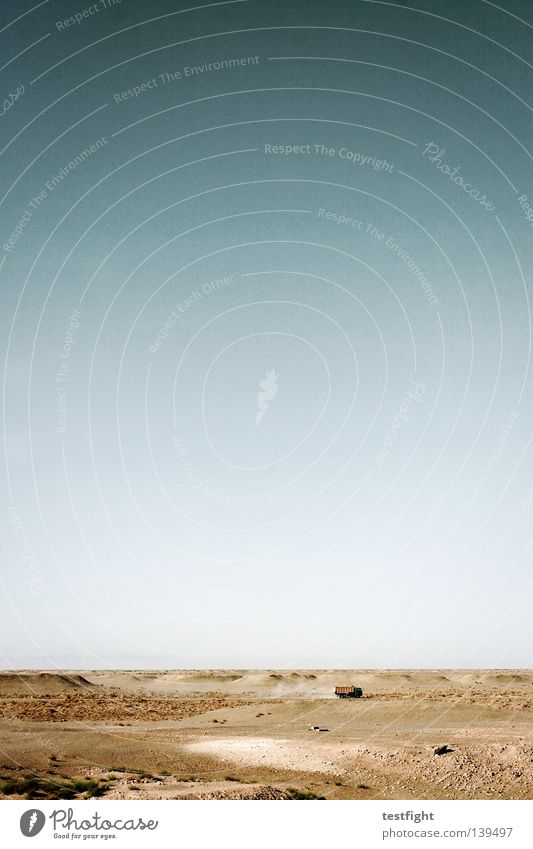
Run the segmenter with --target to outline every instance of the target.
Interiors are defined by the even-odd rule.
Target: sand
[[[0,798],[87,798],[94,794],[109,798],[226,798],[289,799],[298,797],[400,799],[530,799],[533,791],[533,672],[525,670],[255,670],[72,671],[56,672],[0,672]],[[354,684],[363,688],[363,699],[335,699],[336,684]],[[445,745],[449,750],[439,757],[434,748]]]

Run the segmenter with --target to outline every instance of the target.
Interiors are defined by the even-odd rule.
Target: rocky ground
[[[0,798],[195,798],[304,799],[308,798],[467,799],[526,799],[533,795],[533,675],[527,671],[266,671],[168,671],[160,672],[0,673]],[[333,682],[363,685],[363,699],[337,701],[332,694]]]

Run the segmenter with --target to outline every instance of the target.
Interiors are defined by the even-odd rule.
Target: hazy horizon
[[[314,672],[322,671],[386,672],[435,671],[443,672],[472,671],[482,672],[503,671],[530,671],[533,666],[519,667],[448,667],[444,666],[434,667],[396,667],[312,666],[287,667],[282,665],[272,666],[253,666],[241,667],[235,666],[203,667],[166,665],[161,664],[153,665],[145,665],[141,662],[135,665],[127,666],[115,664],[89,666],[79,665],[64,665],[45,667],[33,666],[30,658],[21,658],[30,662],[26,665],[15,667],[1,667],[0,672],[4,673],[31,672],[69,673],[99,671],[133,672],[137,671],[158,672],[186,672],[190,671],[211,672],[239,672],[304,671]]]

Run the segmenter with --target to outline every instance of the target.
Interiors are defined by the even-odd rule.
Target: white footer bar
[[[2,845],[7,847],[32,846],[36,848],[76,844],[80,845],[115,846],[119,849],[130,847],[214,847],[237,849],[248,846],[252,849],[298,847],[313,849],[341,846],[371,848],[376,847],[427,847],[470,846],[526,849],[533,846],[532,801],[303,801],[307,802],[239,800],[203,801],[199,800],[131,801],[88,800],[74,802],[52,801],[5,801],[0,804],[0,831]]]

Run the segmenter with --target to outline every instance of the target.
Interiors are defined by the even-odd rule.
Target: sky
[[[531,135],[532,6],[525,0],[450,2],[444,0],[293,2],[251,0],[211,3],[59,0],[4,0],[0,8],[2,104],[0,111],[0,354],[2,378],[0,665],[5,668],[528,667],[532,659],[532,453],[531,289],[533,206]]]

